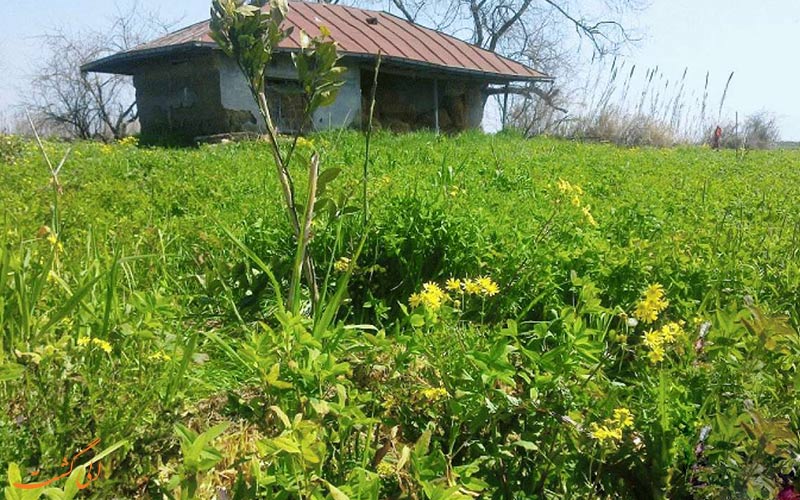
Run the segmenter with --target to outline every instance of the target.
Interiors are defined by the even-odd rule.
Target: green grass
[[[1,382],[10,417],[0,417],[0,461],[45,468],[71,449],[99,434],[106,445],[129,439],[114,477],[96,487],[134,495],[136,478],[151,477],[143,488],[151,494],[167,487],[153,478],[181,473],[162,464],[181,463],[173,423],[192,423],[201,431],[223,418],[258,430],[263,473],[295,495],[325,495],[332,491],[316,475],[354,494],[355,484],[374,480],[376,444],[367,429],[402,427],[389,456],[399,461],[403,448],[433,432],[431,451],[418,444],[409,465],[379,481],[383,497],[417,490],[432,498],[456,484],[502,496],[512,490],[551,495],[638,491],[624,470],[653,476],[648,495],[686,496],[699,426],[715,421],[713,467],[702,473],[710,496],[735,476],[742,491],[769,492],[797,449],[797,418],[778,423],[796,399],[796,331],[800,317],[800,154],[796,151],[713,151],[705,148],[641,149],[471,133],[452,137],[376,134],[370,171],[370,229],[337,327],[315,339],[306,336],[302,319],[276,317],[272,288],[225,234],[225,226],[287,281],[294,250],[266,143],[240,143],[171,150],[76,142],[61,174],[61,251],[47,240],[52,198],[47,167],[31,143],[0,154],[1,234],[9,281],[0,282],[3,342],[0,361],[22,368],[23,376]],[[347,131],[312,137],[324,166],[343,169],[329,189],[340,210],[352,206],[352,214],[339,219],[319,215],[311,250],[322,267],[352,254],[362,234],[359,183],[364,144],[362,135]],[[671,304],[660,322],[685,320],[688,337],[676,346],[662,372],[647,362],[646,325],[625,326],[645,288],[661,283]],[[497,297],[454,297],[463,303],[444,312],[408,311],[408,298],[427,282],[490,276],[501,288]],[[551,416],[566,416],[588,428],[627,404],[647,452],[638,451],[631,435],[615,448],[605,448]],[[297,440],[321,432],[328,449],[307,452],[327,457],[320,465],[281,455],[272,405],[303,415],[309,425],[285,427],[281,436]],[[719,356],[695,352],[695,319],[711,319]],[[769,420],[764,436],[779,448],[756,457],[760,434],[742,431],[745,418]],[[81,336],[104,338],[113,345],[112,354],[76,345]],[[241,454],[229,429],[223,463],[231,466]],[[47,329],[42,327],[84,288],[73,309]],[[443,403],[421,389],[444,387],[451,398]],[[46,149],[58,157],[69,145],[50,141]],[[735,442],[747,451],[721,456]],[[752,473],[752,463],[768,464],[767,471]],[[514,480],[498,480],[504,470],[514,470]],[[763,323],[739,320],[764,313]],[[671,386],[658,374],[670,370]],[[541,468],[543,457],[559,456]],[[222,401],[210,412],[208,401]],[[704,373],[694,361],[710,365]]]

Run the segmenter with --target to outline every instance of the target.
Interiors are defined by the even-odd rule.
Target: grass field
[[[705,148],[631,149],[502,135],[376,135],[369,171],[369,224],[365,229],[361,180],[365,144],[360,133],[316,135],[301,145],[298,156],[321,153],[323,167],[342,171],[327,187],[328,203],[319,207],[311,245],[323,286],[331,295],[350,268],[346,299],[333,324],[321,329],[310,316],[283,313],[268,274],[273,272],[281,289],[287,286],[294,249],[266,144],[240,143],[171,150],[139,148],[129,141],[113,145],[75,143],[59,175],[61,193],[55,194],[47,166],[33,143],[0,136],[0,242],[0,393],[7,411],[0,415],[0,464],[12,463],[0,485],[60,475],[59,463],[98,437],[103,469],[81,495],[157,498],[476,498],[768,498],[793,479],[800,455],[798,373],[800,302],[800,154],[796,151],[713,151]],[[6,486],[6,496],[65,487],[92,471],[85,465],[66,478],[35,491]],[[51,158],[60,158],[70,146],[52,141],[44,146]],[[364,248],[354,265],[349,264],[363,236]]]

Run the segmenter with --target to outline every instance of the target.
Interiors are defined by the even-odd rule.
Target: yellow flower
[[[572,199],[571,200],[571,204],[576,207],[580,207],[581,205],[581,201],[578,195],[573,195]]]
[[[446,301],[447,297],[446,293],[434,282],[428,282],[423,285],[422,300],[426,307],[432,310],[438,310],[445,301]]]
[[[107,353],[111,353],[112,349],[111,344],[107,341],[95,338],[92,338],[92,343],[99,347],[102,350]]]
[[[63,246],[61,242],[60,242],[55,234],[51,233],[47,236],[47,241],[58,251],[63,251]]]
[[[117,144],[124,146],[134,146],[138,145],[138,139],[135,137],[131,136],[127,136],[127,137],[122,138],[117,141]]]
[[[590,427],[590,436],[594,439],[598,440],[602,445],[608,444],[615,445],[622,439],[624,429],[633,427],[633,416],[630,410],[626,408],[616,408],[613,413],[613,417],[605,419],[602,424],[592,423]]]
[[[112,347],[110,343],[104,340],[96,338],[90,338],[86,336],[82,336],[77,341],[77,345],[83,347],[90,345],[90,344],[96,346],[102,350],[107,353],[111,353]]]
[[[653,323],[658,319],[658,315],[668,307],[669,301],[664,298],[664,289],[662,285],[658,284],[654,284],[649,286],[645,292],[642,300],[638,303],[634,312],[634,316],[639,320],[645,323]]]
[[[572,192],[573,189],[571,184],[567,181],[562,179],[559,179],[557,183],[558,188],[563,194],[567,194]]]
[[[439,309],[448,298],[447,294],[435,283],[431,282],[423,284],[423,289],[421,292],[412,294],[409,299],[409,303],[413,309],[414,308],[423,305],[430,310],[435,311]]]
[[[334,264],[334,268],[336,271],[343,272],[347,270],[351,262],[349,258],[345,257],[341,257],[341,258],[337,260]]]
[[[613,417],[614,421],[622,428],[628,428],[633,426],[633,416],[631,411],[626,408],[622,407],[614,410]]]
[[[609,442],[610,444],[614,444],[622,438],[622,428],[611,428],[605,425],[601,426],[593,422],[590,427],[590,433],[591,437],[597,440],[602,444]]]
[[[482,290],[481,286],[475,281],[467,278],[464,282],[464,288],[467,294],[474,295],[480,294]]]
[[[661,284],[656,283],[648,286],[644,294],[645,300],[649,300],[655,302],[661,301],[665,294],[665,290]]]
[[[154,353],[147,357],[149,359],[153,361],[169,361],[171,360],[171,356],[162,351]]]
[[[583,213],[589,224],[597,228],[598,224],[594,218],[590,211],[590,206],[587,205],[582,208]]]
[[[658,346],[656,347],[652,347],[648,354],[648,358],[651,363],[655,364],[659,363],[663,361],[665,357],[665,352],[662,346]]]
[[[377,474],[381,477],[389,477],[395,474],[395,467],[390,463],[386,461],[381,461],[378,465],[376,469]]]
[[[643,341],[644,345],[649,349],[648,356],[649,360],[653,363],[659,363],[665,359],[666,350],[665,347],[686,336],[686,332],[683,329],[682,322],[671,322],[656,330],[651,330],[645,333]]]
[[[449,394],[446,389],[442,387],[436,388],[427,388],[420,391],[421,396],[426,400],[430,402],[436,402],[441,399],[446,398]]]
[[[446,289],[450,291],[456,292],[460,292],[462,289],[462,285],[460,281],[454,278],[451,278],[447,280],[446,285]]]
[[[309,147],[313,148],[314,147],[314,143],[310,140],[307,139],[303,137],[298,137],[297,141],[296,143],[297,147]]]
[[[500,290],[498,285],[489,277],[479,277],[477,280],[477,284],[479,285],[481,294],[489,296],[493,296],[498,294]]]

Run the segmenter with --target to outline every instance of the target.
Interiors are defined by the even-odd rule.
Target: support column
[[[507,118],[508,94],[509,84],[505,84],[505,89],[503,101],[502,118],[502,130],[505,130],[506,126]]]
[[[438,84],[438,79],[434,79],[433,91],[434,101],[434,116],[435,132],[437,135],[440,133],[439,118],[439,107]]]

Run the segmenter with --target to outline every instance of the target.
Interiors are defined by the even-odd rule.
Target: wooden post
[[[433,93],[434,101],[434,118],[435,132],[437,135],[440,133],[439,118],[439,108],[438,85],[438,79],[434,79]]]
[[[502,130],[505,130],[506,126],[507,117],[508,95],[509,84],[505,84],[505,90],[503,102],[502,117]]]

